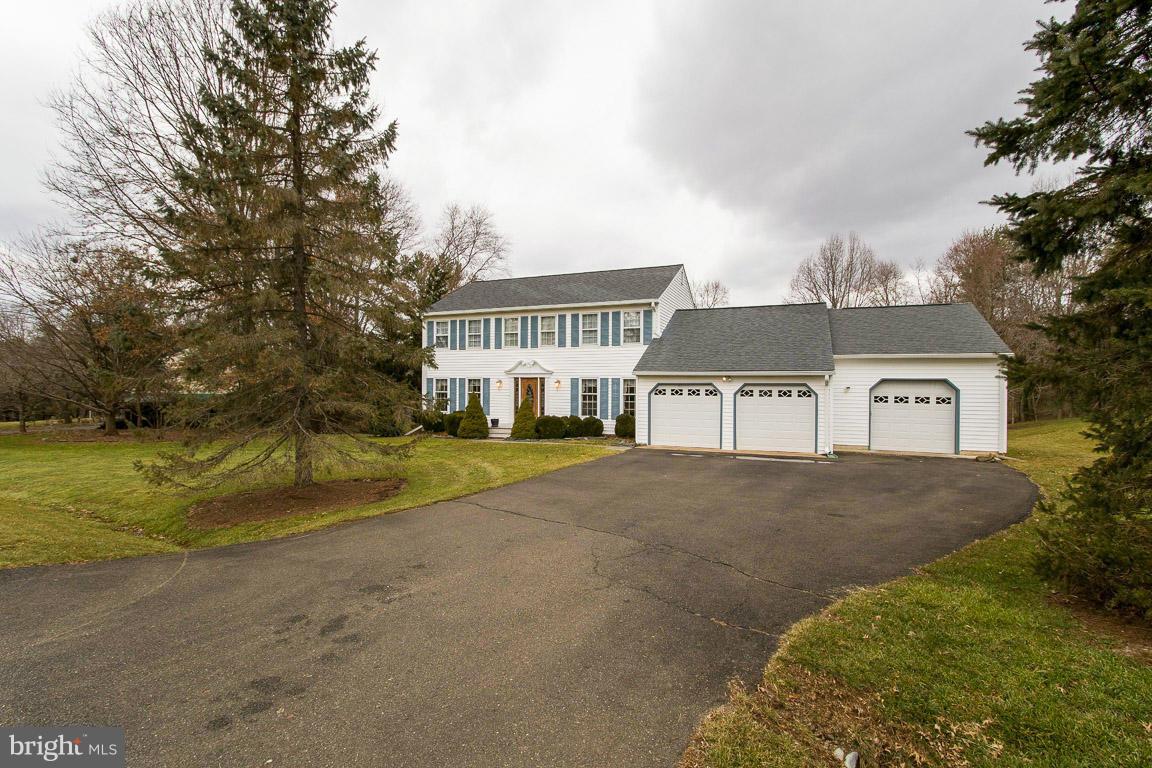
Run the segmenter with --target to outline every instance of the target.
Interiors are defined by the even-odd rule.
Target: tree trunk
[[[304,428],[298,427],[295,436],[295,461],[294,486],[300,487],[309,485],[313,483],[313,470],[312,437]]]
[[[310,255],[304,238],[305,216],[304,206],[305,184],[304,152],[302,130],[302,116],[304,109],[301,79],[299,72],[292,72],[287,93],[292,106],[287,122],[292,179],[292,197],[291,210],[295,223],[291,244],[293,285],[292,290],[292,316],[297,335],[298,352],[302,359],[300,379],[297,383],[297,409],[295,431],[295,466],[294,485],[298,487],[313,483],[313,435],[309,432],[313,427],[313,406],[311,402],[312,344],[312,336],[308,315],[308,287],[310,267]]]
[[[119,407],[113,406],[106,411],[103,434],[106,436],[115,436],[119,433],[116,424]]]
[[[20,398],[17,403],[18,411],[19,431],[22,435],[28,433],[25,406],[22,398]]]

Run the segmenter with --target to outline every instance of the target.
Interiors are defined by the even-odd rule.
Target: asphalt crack
[[[799,587],[750,573],[729,562],[713,558],[679,547],[661,542],[654,542],[621,533],[569,521],[562,520],[506,509],[494,507],[469,500],[458,500],[454,503],[465,504],[486,510],[553,524],[566,526],[622,539],[654,549],[661,549],[673,552],[715,565],[727,568],[749,579],[783,589],[815,597],[831,603],[838,598],[832,595]]]

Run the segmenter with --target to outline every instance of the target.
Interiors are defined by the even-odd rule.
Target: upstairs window
[[[581,315],[581,345],[595,345],[599,344],[599,322],[600,318],[598,313],[592,313]]]
[[[436,321],[434,324],[434,347],[447,349],[449,345],[449,321]]]
[[[467,349],[478,349],[482,347],[482,342],[483,338],[482,331],[482,320],[467,320]]]
[[[581,387],[580,406],[580,415],[583,417],[594,416],[598,416],[598,379],[582,379],[580,382]]]
[[[504,318],[504,333],[503,346],[506,348],[512,348],[519,347],[519,337],[520,317]]]
[[[642,339],[641,332],[641,312],[637,311],[631,312],[626,310],[623,314],[622,324],[623,332],[622,339],[624,344],[636,344],[640,343]]]
[[[557,319],[555,315],[549,316],[540,316],[539,341],[541,347],[556,346],[556,329]]]
[[[624,379],[622,384],[623,388],[623,394],[622,411],[623,413],[635,415],[636,399],[636,379]]]

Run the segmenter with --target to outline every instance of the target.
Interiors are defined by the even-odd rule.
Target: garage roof
[[[1005,354],[1012,352],[974,306],[967,303],[839,309],[828,310],[834,354],[843,355]]]
[[[447,295],[431,307],[430,313],[458,312],[491,309],[628,302],[649,302],[657,300],[684,266],[672,265],[478,281],[466,285]]]
[[[829,372],[833,370],[832,347],[826,306],[818,303],[812,304],[682,310],[676,311],[660,338],[653,340],[636,366],[636,372]]]

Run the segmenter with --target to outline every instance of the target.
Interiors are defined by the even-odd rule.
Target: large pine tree
[[[1048,20],[1026,47],[1041,57],[1041,76],[1022,93],[1023,116],[988,123],[971,133],[991,150],[987,162],[1010,161],[1018,171],[1030,171],[1046,161],[1076,162],[1078,168],[1068,184],[1023,195],[999,195],[992,202],[1011,217],[1011,232],[1024,258],[1041,271],[1055,270],[1075,255],[1098,248],[1101,254],[1097,269],[1080,282],[1073,295],[1079,310],[1045,323],[1056,350],[1050,363],[1036,374],[1053,380],[1075,395],[1076,403],[1091,422],[1090,435],[1098,441],[1102,457],[1072,478],[1067,505],[1053,510],[1044,528],[1043,570],[1101,602],[1152,615],[1152,4],[1130,0],[1080,0],[1067,21]]]
[[[364,445],[348,439],[379,413],[416,400],[409,386],[380,372],[420,364],[421,349],[409,344],[397,286],[409,278],[384,214],[386,203],[380,174],[395,144],[396,125],[377,130],[378,110],[369,97],[369,79],[377,57],[363,43],[333,49],[329,34],[334,7],[330,0],[235,0],[232,5],[233,28],[209,57],[222,87],[204,88],[200,115],[189,115],[180,141],[193,159],[177,173],[183,199],[160,201],[163,211],[178,239],[162,252],[162,275],[179,302],[188,347],[180,362],[184,379],[206,396],[190,399],[191,419],[201,427],[185,450],[148,469],[155,480],[212,482],[258,469],[276,471],[291,464],[296,485],[310,484],[319,462],[362,455]]]

